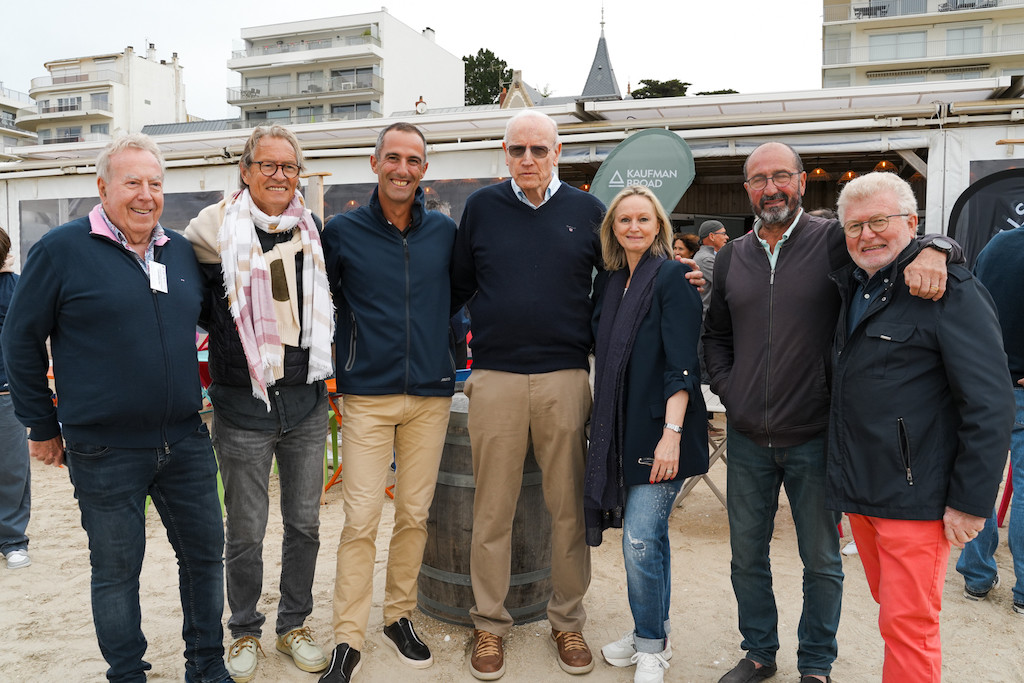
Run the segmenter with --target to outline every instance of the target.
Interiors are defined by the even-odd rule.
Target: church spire
[[[604,32],[605,21],[604,16],[604,5],[602,1],[601,12],[601,31],[594,59],[582,94],[580,99],[589,100],[622,99],[616,82],[611,64]]]

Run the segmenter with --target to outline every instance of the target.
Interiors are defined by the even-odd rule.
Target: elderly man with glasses
[[[825,446],[829,405],[828,362],[840,301],[828,274],[850,262],[839,223],[810,216],[800,208],[807,181],[799,155],[787,145],[771,142],[756,148],[744,163],[745,188],[758,219],[752,231],[726,244],[717,255],[711,304],[705,320],[704,351],[712,389],[727,407],[729,455],[727,502],[732,553],[731,574],[746,657],[720,679],[720,683],[746,683],[774,676],[778,646],[778,614],[773,592],[769,550],[781,486],[785,486],[795,523],[799,551],[803,564],[803,614],[797,629],[799,642],[797,664],[802,683],[828,680],[837,652],[836,634],[840,613],[843,575],[837,527],[840,515],[825,510]],[[912,294],[936,300],[944,293],[946,252],[956,245],[936,237],[904,273]]]
[[[915,239],[917,203],[909,184],[892,173],[872,173],[849,182],[839,196],[838,210],[852,262],[832,275],[842,298],[833,351],[834,364],[828,452],[826,507],[847,513],[873,598],[880,604],[879,627],[886,646],[881,681],[939,682],[941,677],[940,608],[951,543],[961,549],[979,535],[993,506],[1004,467],[1015,411],[1006,357],[994,303],[984,286],[963,266],[950,265],[944,299],[937,305],[910,295],[900,276],[922,247]]]

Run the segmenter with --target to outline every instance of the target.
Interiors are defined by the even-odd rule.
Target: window
[[[97,109],[110,110],[109,101],[109,93],[105,91],[103,92],[91,93],[91,107]]]
[[[823,60],[825,65],[840,64],[848,64],[851,60],[851,36],[849,32],[834,34],[826,34],[824,41],[824,55]]]
[[[983,70],[973,70],[971,71],[965,71],[949,73],[945,75],[945,80],[965,80],[983,78]]]
[[[906,59],[922,58],[926,56],[926,31],[897,33],[874,35],[869,36],[869,61],[890,61]]]
[[[81,110],[82,100],[81,96],[76,96],[72,97],[60,97],[57,101],[57,111],[61,112],[66,111],[74,111]]]
[[[823,87],[827,88],[842,87],[849,87],[851,84],[851,76],[849,72],[835,73],[827,73],[824,78]]]
[[[109,124],[92,124],[90,127],[90,133],[93,134],[109,135]]]
[[[323,76],[322,72],[316,71],[314,72],[303,72],[298,74],[298,87],[300,93],[315,93],[323,91]]]
[[[55,133],[56,141],[63,142],[77,142],[81,141],[81,126],[72,126],[70,127],[59,127],[55,129]]]
[[[335,69],[331,71],[332,83],[332,90],[348,90],[358,88],[369,88],[373,87],[373,77],[378,69],[375,67],[361,67],[349,69]]]
[[[1024,23],[1012,23],[1003,25],[999,32],[999,36],[998,40],[1000,52],[1024,52]]]
[[[982,28],[979,26],[966,28],[948,29],[946,34],[947,52],[948,55],[955,55],[974,54],[982,52]]]
[[[314,122],[320,119],[323,113],[323,108],[322,104],[317,106],[301,107],[297,107],[297,123]]]

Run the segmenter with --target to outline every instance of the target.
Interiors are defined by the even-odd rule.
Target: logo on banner
[[[614,148],[598,170],[592,183],[590,192],[607,205],[621,189],[631,185],[645,186],[651,189],[668,212],[672,212],[694,179],[695,172],[692,154],[686,142],[679,135],[663,129],[652,129],[635,133]]]

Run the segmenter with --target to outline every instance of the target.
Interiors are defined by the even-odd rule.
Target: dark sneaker
[[[965,585],[963,594],[966,599],[973,601],[982,601],[986,600],[990,592],[999,585],[1000,581],[998,573],[995,580],[989,588],[982,591],[975,591]]]
[[[384,642],[392,647],[396,652],[400,660],[414,668],[421,669],[430,667],[433,662],[429,647],[417,636],[412,623],[408,618],[403,618],[390,625],[383,628]]]
[[[355,675],[359,671],[361,664],[359,651],[351,648],[346,642],[336,646],[333,651],[330,662],[327,668],[319,679],[319,683],[351,683]]]
[[[584,674],[590,672],[594,666],[592,654],[585,640],[580,632],[560,631],[552,629],[551,634],[551,641],[558,653],[558,662],[561,669],[570,674]]]
[[[820,679],[812,675],[805,675],[800,678],[800,683],[821,683]],[[831,679],[829,676],[825,676],[825,683],[831,683]]]
[[[470,667],[472,675],[479,680],[491,681],[501,678],[505,671],[504,659],[502,643],[503,639],[495,634],[480,630],[474,630],[474,639],[473,648],[470,660]]]
[[[1024,603],[1017,602],[1015,601],[1012,608],[1014,613],[1024,615]]]
[[[777,665],[763,665],[759,667],[750,659],[745,658],[740,660],[738,664],[721,678],[718,683],[751,683],[772,677],[777,671]]]

